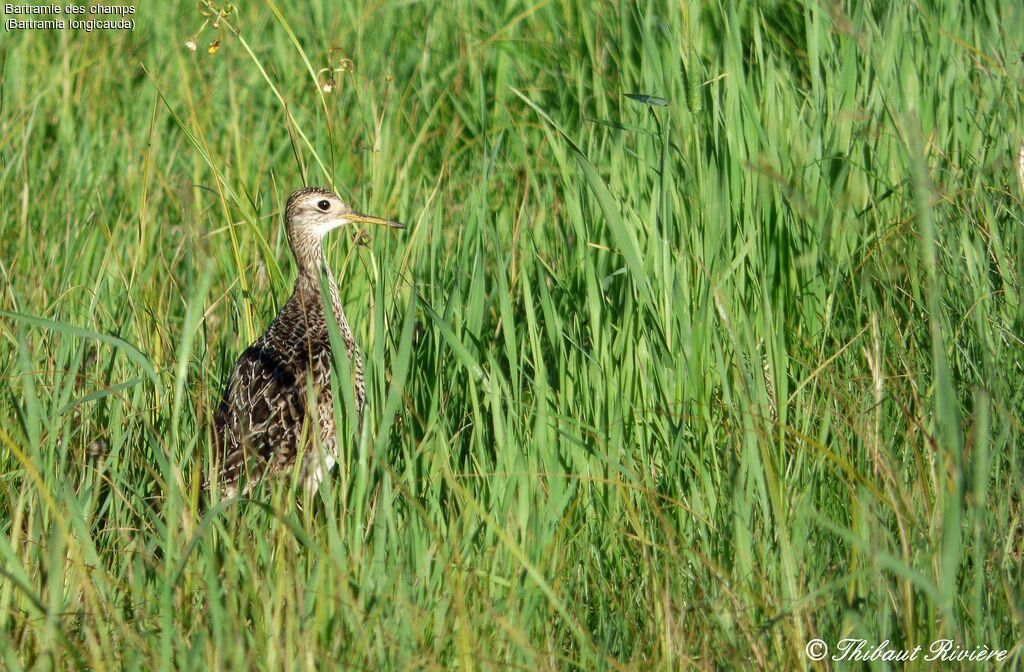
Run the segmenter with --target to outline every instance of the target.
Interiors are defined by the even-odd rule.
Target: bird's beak
[[[345,214],[344,217],[351,222],[357,222],[380,225],[386,226],[397,229],[404,229],[405,225],[399,222],[361,213],[352,211]]]

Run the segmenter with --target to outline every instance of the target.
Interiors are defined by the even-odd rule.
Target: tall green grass
[[[1024,385],[1024,196],[1015,171],[1024,118],[1023,9],[1015,3],[613,2],[290,3],[269,0],[242,5],[219,19],[212,4],[139,3],[134,33],[4,33],[0,39],[0,656],[5,669],[401,669],[806,668],[805,643],[855,637],[908,649],[943,638],[1010,651],[1005,670],[1024,661]],[[198,490],[210,449],[210,419],[231,363],[286,299],[294,274],[281,221],[282,199],[301,184],[330,184],[360,209],[406,221],[408,230],[360,245],[336,233],[328,252],[367,363],[369,409],[358,437],[348,417],[340,469],[314,498],[283,480],[241,502],[207,502]]]

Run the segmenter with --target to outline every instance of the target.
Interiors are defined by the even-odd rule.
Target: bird
[[[213,453],[217,462],[210,474],[218,477],[221,497],[247,496],[261,479],[292,471],[300,461],[299,482],[313,492],[338,460],[331,382],[332,352],[325,309],[321,294],[321,276],[325,274],[330,296],[330,306],[349,359],[357,415],[361,418],[366,403],[363,362],[339,298],[337,282],[324,258],[322,241],[326,233],[349,224],[364,223],[402,229],[404,224],[354,211],[336,193],[325,187],[304,187],[293,192],[286,203],[284,215],[288,243],[298,269],[292,294],[264,333],[241,354],[230,373],[213,422]]]

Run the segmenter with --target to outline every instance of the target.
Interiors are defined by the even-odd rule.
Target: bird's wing
[[[215,417],[215,438],[220,458],[220,478],[222,487],[231,488],[243,477],[252,482],[270,465],[285,465],[294,462],[306,413],[307,401],[301,371],[276,349],[256,342],[243,353],[236,364]]]

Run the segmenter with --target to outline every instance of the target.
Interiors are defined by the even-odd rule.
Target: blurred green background
[[[5,669],[613,669],[807,668],[806,642],[853,637],[908,650],[940,638],[1007,651],[1005,670],[1024,661],[1024,386],[1024,173],[1024,61],[1024,6],[1013,2],[584,2],[580,1],[138,3],[133,32],[9,31],[0,34],[0,657]],[[366,246],[339,231],[328,247],[348,315],[367,359],[369,412],[334,478],[312,499],[282,480],[244,501],[207,505],[198,490],[210,449],[209,421],[231,364],[287,298],[294,275],[282,224],[282,201],[302,184],[329,184],[357,208],[408,223],[400,235],[376,230]]]

